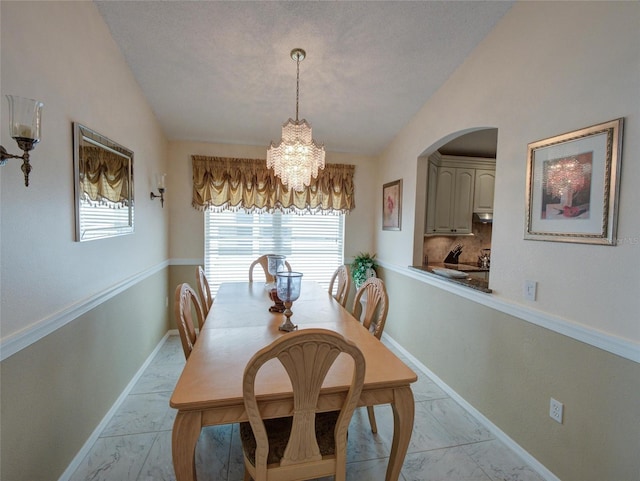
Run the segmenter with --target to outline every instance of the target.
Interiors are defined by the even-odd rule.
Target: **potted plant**
[[[362,253],[355,257],[351,265],[351,275],[357,290],[369,277],[376,277],[376,272],[375,270],[377,266],[375,259],[376,254]]]

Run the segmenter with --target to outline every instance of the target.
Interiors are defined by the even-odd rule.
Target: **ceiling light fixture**
[[[282,138],[278,144],[271,143],[267,152],[267,167],[273,169],[284,185],[297,191],[301,191],[310,184],[312,177],[316,179],[319,169],[325,169],[325,156],[324,145],[316,143],[312,136],[312,127],[305,119],[298,120],[299,80],[299,64],[306,57],[306,52],[302,49],[296,48],[291,51],[291,58],[297,62],[296,120],[289,118],[282,128]]]

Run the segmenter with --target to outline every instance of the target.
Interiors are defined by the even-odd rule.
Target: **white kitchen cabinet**
[[[466,235],[472,233],[472,217],[474,212],[493,212],[493,190],[495,175],[495,161],[491,159],[485,159],[444,156],[437,153],[429,157],[427,185],[427,203],[425,229],[425,235]],[[476,205],[482,210],[476,210]]]
[[[428,165],[427,194],[427,207],[426,212],[425,233],[431,233],[435,231],[435,216],[437,177],[438,171],[438,167],[430,161]]]
[[[471,226],[473,206],[474,169],[445,167],[438,167],[436,179],[436,188],[434,222],[433,233],[460,234],[467,234],[471,232]]]
[[[473,212],[480,213],[492,213],[493,211],[495,176],[495,169],[477,169],[475,175],[474,201],[473,208]]]

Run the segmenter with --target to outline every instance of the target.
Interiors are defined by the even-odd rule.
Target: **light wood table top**
[[[253,354],[286,333],[277,329],[284,319],[283,314],[269,312],[268,308],[273,304],[262,282],[223,284],[217,294],[212,308],[170,400],[170,405],[179,410],[173,429],[173,455],[177,481],[195,481],[195,446],[202,426],[246,421],[242,388],[242,376],[246,364]],[[366,376],[359,405],[391,404],[394,411],[394,437],[386,481],[397,480],[408,445],[412,429],[414,404],[410,384],[417,380],[417,375],[369,332],[316,283],[303,281],[301,296],[292,306],[292,321],[299,329],[322,328],[338,332],[356,344],[364,354],[366,365]],[[292,391],[288,377],[279,363],[273,362],[264,366],[256,381],[256,390],[262,410],[272,417],[289,416],[292,412]],[[324,384],[319,403],[320,410],[336,410],[349,387],[351,379],[351,359],[341,355],[330,371]]]

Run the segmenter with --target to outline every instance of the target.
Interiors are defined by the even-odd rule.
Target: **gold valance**
[[[88,201],[100,204],[105,204],[115,207],[127,206],[129,202],[130,183],[129,160],[115,153],[93,146],[80,146],[81,152],[79,170],[80,182],[83,198]]]
[[[272,212],[278,209],[284,213],[347,213],[355,207],[353,177],[355,166],[346,164],[327,164],[324,170],[320,171],[316,179],[312,179],[310,185],[300,192],[286,188],[271,170],[267,168],[265,160],[224,158],[192,155],[193,171],[193,189],[192,206],[199,210],[213,209],[217,211],[232,210],[244,210],[248,212]]]

